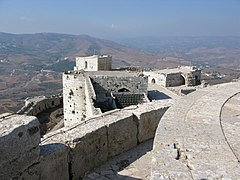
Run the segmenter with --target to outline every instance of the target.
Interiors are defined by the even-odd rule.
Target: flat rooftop
[[[122,71],[68,71],[64,73],[67,74],[72,75],[81,74],[83,73],[89,76],[109,76],[124,77],[137,77],[141,75],[139,74],[143,74],[138,72]]]
[[[162,69],[163,70],[150,71],[145,71],[145,73],[151,72],[160,73],[158,74],[163,74],[178,73],[180,72],[185,73],[191,72],[199,69],[195,68],[197,67],[192,66],[180,66],[176,68]]]
[[[95,58],[102,58],[111,57],[113,56],[105,55],[94,55],[90,56],[78,56],[75,58],[85,58],[83,59],[90,58],[88,59]]]

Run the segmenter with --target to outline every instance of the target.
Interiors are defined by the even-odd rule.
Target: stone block
[[[119,154],[124,152],[132,148],[137,145],[137,125],[133,118],[133,117],[132,113],[127,113],[125,116],[123,112],[121,117],[120,112],[118,117],[115,121],[108,125],[107,130],[108,128],[108,145],[109,157],[112,157]]]
[[[10,161],[6,162],[0,166],[1,170],[0,171],[0,179],[12,179],[16,177],[18,177],[31,166],[36,163],[38,163],[39,157],[39,146],[38,148],[30,150],[24,154],[22,154],[17,158],[13,160],[8,160]]]
[[[6,179],[4,177],[8,177],[7,179],[17,176],[30,166],[35,163],[37,163],[39,158],[40,152],[39,144],[40,142],[40,138],[39,123],[36,117],[29,116],[23,115],[13,115],[1,118],[0,131],[0,155],[1,153],[0,160],[0,179]]]
[[[138,123],[138,142],[140,143],[149,139],[153,138],[155,135],[156,130],[158,126],[160,120],[164,113],[166,112],[167,108],[167,107],[163,108],[153,108],[149,110],[142,111],[142,110],[134,112],[134,118]]]
[[[53,143],[55,144],[47,144],[40,146],[41,151],[40,166],[39,164],[40,174],[40,178],[38,179],[45,180],[57,179],[60,180],[65,180],[69,179],[69,173],[68,168],[69,164],[69,156],[68,158],[70,148],[67,146],[63,144],[57,143]]]
[[[77,138],[72,141],[71,150],[71,175],[72,179],[78,179],[83,177],[85,173],[86,172],[97,166],[98,166],[107,160],[108,153],[107,144],[107,128],[104,126],[96,130],[89,132],[84,136],[83,137]]]

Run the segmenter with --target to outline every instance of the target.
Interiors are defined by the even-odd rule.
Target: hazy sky
[[[240,0],[0,0],[0,32],[19,33],[55,32],[73,34],[86,34],[98,37],[107,38],[147,36],[200,36],[205,35],[209,36],[213,35],[217,36],[234,35],[240,36]]]

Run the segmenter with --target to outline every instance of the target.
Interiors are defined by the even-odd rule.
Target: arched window
[[[154,78],[151,80],[151,83],[155,84],[156,82]]]
[[[87,65],[87,61],[85,61],[85,69],[87,69],[88,63]]]
[[[118,92],[130,92],[128,89],[124,88],[120,89],[119,88]]]

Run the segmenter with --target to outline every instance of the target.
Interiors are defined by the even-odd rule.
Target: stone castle
[[[111,56],[94,56],[87,57],[77,57],[74,71],[63,72],[63,94],[50,97],[38,97],[27,100],[25,106],[15,114],[6,113],[0,116],[0,122],[1,142],[0,179],[82,179],[85,174],[113,157],[133,148],[146,140],[154,138],[154,145],[152,158],[151,179],[236,179],[240,178],[239,154],[239,120],[238,116],[240,104],[239,105],[240,82],[231,83],[202,88],[186,96],[179,96],[167,88],[186,88],[199,85],[201,81],[201,71],[194,67],[184,67],[155,71],[140,71],[136,72],[126,71],[112,71]],[[62,126],[47,133],[43,128],[46,124],[38,119],[39,115],[47,110],[63,106],[64,118]]]

